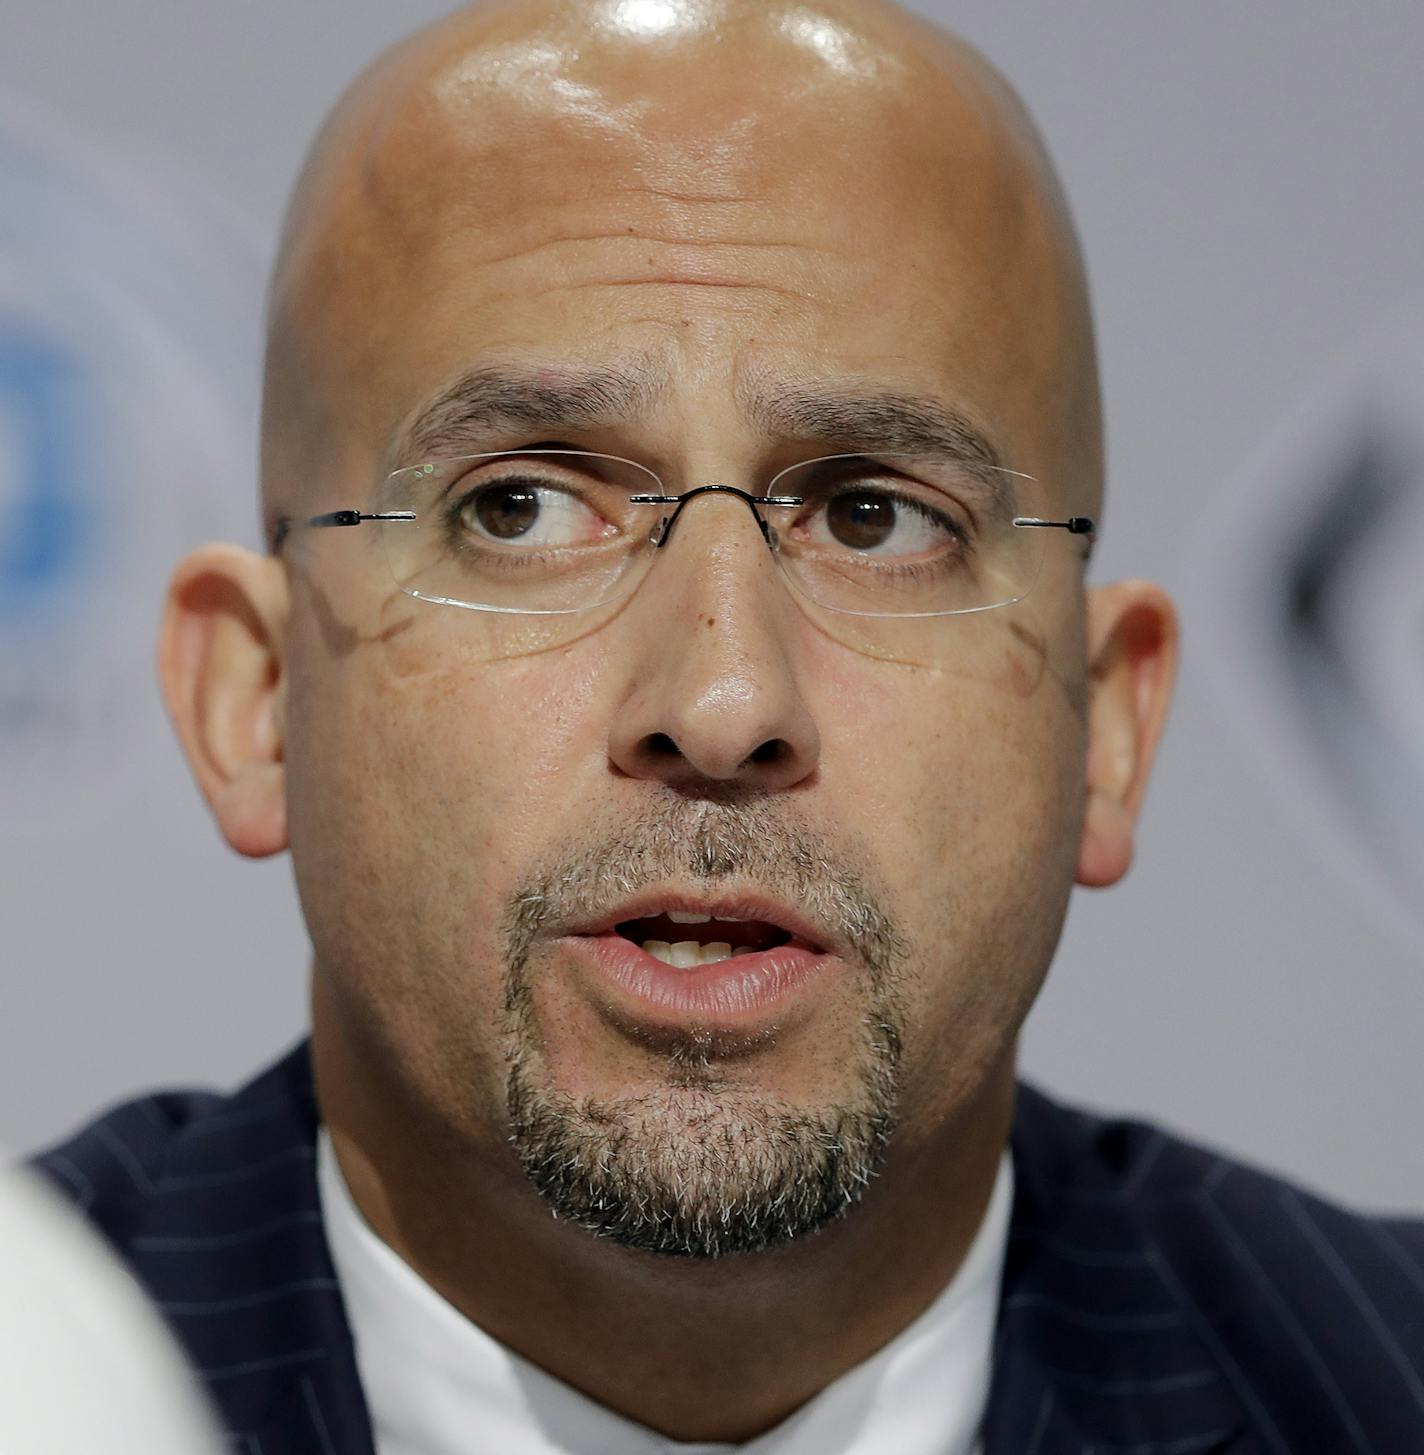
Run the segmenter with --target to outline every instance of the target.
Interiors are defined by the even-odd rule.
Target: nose
[[[803,690],[805,669],[794,643],[804,624],[751,511],[734,495],[708,494],[686,503],[666,546],[659,549],[648,576],[624,614],[627,684],[610,730],[609,756],[623,773],[685,789],[738,786],[774,792],[804,780],[818,764],[821,738]]]

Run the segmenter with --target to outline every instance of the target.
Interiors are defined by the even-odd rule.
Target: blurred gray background
[[[1186,661],[1130,879],[1112,892],[1078,895],[1055,969],[1025,1037],[1027,1074],[1072,1099],[1148,1115],[1357,1204],[1424,1207],[1422,942],[1401,904],[1373,883],[1367,854],[1347,853],[1328,811],[1300,813],[1312,786],[1271,770],[1271,738],[1233,708],[1232,612],[1212,611],[1213,523],[1258,484],[1271,443],[1290,433],[1333,363],[1424,296],[1424,5],[1268,0],[1230,7],[1177,0],[970,0],[917,7],[957,28],[1006,70],[1040,120],[1076,208],[1094,287],[1108,410],[1111,500],[1095,578],[1145,574],[1164,583],[1184,605]],[[103,659],[132,688],[98,705],[86,731],[87,769],[30,756],[10,765],[10,821],[0,826],[0,1139],[22,1147],[59,1134],[103,1104],[144,1086],[236,1083],[295,1038],[305,1022],[306,945],[286,862],[247,864],[228,854],[211,828],[158,712],[149,645],[163,582],[154,578],[123,594],[129,620]],[[449,7],[424,0],[248,0],[218,7],[158,0],[0,5],[0,112],[62,138],[79,165],[117,168],[109,212],[163,210],[163,248],[190,246],[201,269],[181,313],[233,418],[201,428],[183,401],[152,407],[150,432],[192,434],[150,515],[182,516],[175,543],[234,533],[254,543],[255,297],[287,189],[312,130],[345,82],[390,40]],[[106,224],[77,222],[102,251]],[[205,219],[185,238],[182,207]]]

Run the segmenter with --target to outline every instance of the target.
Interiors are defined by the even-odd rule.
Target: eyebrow
[[[964,412],[938,400],[892,390],[798,387],[774,392],[762,385],[740,401],[749,419],[762,433],[777,438],[813,441],[848,454],[938,454],[990,469],[1002,468],[1001,454],[987,433]]]
[[[574,427],[590,428],[641,418],[647,414],[667,388],[666,376],[646,363],[634,368],[575,369],[544,367],[532,368],[484,366],[468,371],[443,390],[398,434],[392,454],[402,460],[438,454],[451,447],[466,448],[480,432],[512,427],[557,430]]]
[[[444,389],[396,436],[392,464],[470,447],[482,432],[514,428],[552,432],[635,422],[647,416],[670,389],[669,375],[649,359],[628,367],[573,368],[485,365],[468,371]],[[801,441],[846,454],[933,453],[990,469],[1002,469],[1001,455],[989,435],[964,412],[938,399],[898,391],[835,385],[779,385],[762,378],[753,386],[738,389],[737,401],[750,426],[768,439]]]

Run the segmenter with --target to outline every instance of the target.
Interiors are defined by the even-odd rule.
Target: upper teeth
[[[716,915],[700,912],[665,911],[665,917],[675,924],[694,925],[712,923],[742,924],[749,922],[741,918],[723,915]]]
[[[671,943],[655,940],[647,940],[641,945],[645,952],[664,963],[680,968],[690,968],[700,965],[715,963],[737,955],[758,953],[751,947],[741,947],[734,952],[728,942],[715,942],[704,944],[693,940]]]

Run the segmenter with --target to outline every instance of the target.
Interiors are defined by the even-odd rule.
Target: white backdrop
[[[1254,0],[1248,8],[1117,0],[927,3],[919,7],[958,28],[1003,66],[1040,118],[1076,206],[1094,282],[1109,419],[1111,498],[1096,576],[1152,575],[1179,596],[1186,615],[1185,670],[1133,873],[1120,889],[1078,897],[1054,972],[1025,1038],[1027,1072],[1069,1097],[1150,1115],[1360,1204],[1424,1207],[1424,1160],[1415,1115],[1424,1091],[1424,975],[1405,885],[1385,894],[1371,880],[1370,826],[1307,780],[1329,764],[1301,757],[1273,772],[1272,712],[1258,710],[1266,672],[1224,591],[1223,562],[1254,572],[1252,553],[1226,550],[1221,532],[1246,500],[1270,491],[1287,513],[1312,414],[1306,403],[1342,357],[1424,296],[1423,6],[1319,0]],[[0,1136],[22,1146],[57,1134],[111,1099],[154,1083],[233,1084],[299,1034],[305,1018],[305,944],[286,865],[240,863],[218,845],[165,733],[151,681],[151,631],[162,582],[136,574],[153,557],[206,534],[256,538],[252,461],[259,282],[287,188],[312,128],[342,86],[386,42],[445,7],[357,0],[251,0],[219,7],[160,0],[49,0],[43,7],[5,0],[0,51],[0,319],[44,295],[67,327],[90,318],[55,239],[84,229],[96,248],[124,236],[156,266],[124,282],[138,302],[106,332],[86,328],[90,384],[107,400],[96,444],[126,442],[104,478],[129,564],[87,608],[101,625],[108,696],[81,695],[61,751],[8,753],[0,832]],[[35,148],[87,201],[68,216],[15,207]],[[0,739],[24,729],[17,682],[50,690],[22,660],[25,631],[6,629]],[[1424,649],[1419,590],[1401,595],[1403,652],[1388,669],[1419,676]],[[1374,370],[1424,367],[1418,349]],[[0,519],[17,508],[0,473]],[[88,681],[81,652],[65,670]]]

